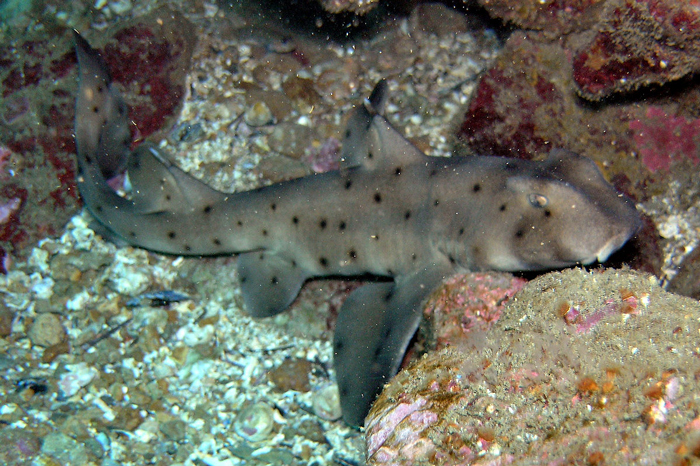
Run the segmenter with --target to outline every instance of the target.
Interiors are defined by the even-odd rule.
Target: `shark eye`
[[[528,200],[530,204],[534,207],[538,208],[542,208],[546,206],[548,204],[548,200],[547,197],[541,194],[533,193],[532,193],[528,195]]]

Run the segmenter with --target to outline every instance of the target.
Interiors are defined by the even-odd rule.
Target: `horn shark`
[[[345,131],[340,170],[301,178],[234,194],[218,192],[176,167],[154,146],[144,143],[131,152],[128,109],[113,84],[103,58],[76,32],[79,79],[75,121],[79,191],[89,212],[115,239],[159,253],[189,256],[238,254],[238,272],[245,309],[254,317],[270,317],[287,309],[309,277],[375,275],[379,280],[356,289],[341,307],[333,342],[334,360],[344,420],[355,427],[361,425],[381,387],[397,372],[404,353],[420,322],[422,303],[443,279],[458,272],[488,270],[513,271],[546,270],[604,261],[637,231],[641,219],[633,203],[607,183],[593,161],[566,150],[554,149],[544,161],[528,161],[486,156],[444,158],[428,157],[403,137],[383,115],[388,85],[382,80],[369,98],[354,108]],[[133,191],[129,198],[118,195],[105,180],[126,166]]]

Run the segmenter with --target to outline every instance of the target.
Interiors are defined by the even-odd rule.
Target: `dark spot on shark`
[[[375,347],[374,354],[374,358],[377,359],[381,353],[382,347],[379,345]]]
[[[100,110],[98,106],[96,106],[93,108],[93,112],[95,113],[99,113]]]
[[[374,235],[369,236],[376,241],[380,240],[379,239],[379,235],[378,234],[374,234]]]
[[[262,233],[263,236],[268,236],[268,230],[264,229],[263,229],[261,233]]]
[[[129,234],[130,237],[132,238],[136,238],[137,236],[135,232],[134,231],[130,231]]]
[[[440,200],[439,199],[435,199],[433,203],[433,204],[436,208],[440,203]]]
[[[295,268],[298,266],[296,261],[294,260],[292,260],[291,263],[292,267]]]
[[[339,231],[344,231],[346,228],[346,223],[345,221],[341,221],[338,227]]]
[[[173,239],[176,237],[176,233],[173,231],[171,231],[167,233],[168,238]]]
[[[400,167],[396,167],[394,171],[394,174],[397,176],[401,175],[402,171],[402,168]]]
[[[323,257],[320,257],[319,260],[319,264],[324,268],[328,266],[328,262],[327,258]]]
[[[381,203],[382,199],[381,194],[377,192],[377,193],[374,194],[374,199],[375,203]]]
[[[417,259],[417,255],[414,253],[412,253],[411,256],[412,261],[416,261]]]
[[[348,180],[345,181],[345,185],[344,186],[346,190],[348,190],[350,189],[352,185],[352,181],[348,179]]]
[[[214,238],[213,240],[213,244],[217,246],[221,246],[221,242],[218,238]]]
[[[450,262],[450,264],[455,265],[456,263],[456,262],[455,258],[451,255],[449,255],[448,258]]]
[[[239,227],[242,227],[243,226],[243,222],[239,220],[239,221],[236,222]]]
[[[394,272],[393,269],[389,269],[391,268],[387,269],[386,273],[390,276],[394,276]]]
[[[387,302],[391,300],[394,294],[394,290],[392,288],[384,297],[384,301]],[[389,328],[385,328],[384,333],[385,333],[384,337],[386,338],[388,335]]]
[[[321,230],[325,230],[325,229],[327,226],[327,220],[325,219],[323,219],[319,222],[319,226]]]
[[[262,261],[263,261],[265,257],[264,258],[264,253],[260,253],[259,256],[259,260]]]
[[[404,215],[404,219],[407,220],[409,220],[411,218],[412,214],[413,213],[409,210],[407,210]]]
[[[549,209],[545,209],[544,212],[544,217],[548,218],[551,217],[552,214],[550,210]]]
[[[102,85],[98,85],[97,90],[98,93],[102,93],[104,90],[103,86]]]
[[[459,229],[458,234],[460,236],[462,236],[464,234],[465,230],[465,228],[463,227]]]
[[[472,189],[475,194],[481,190],[481,185],[477,183],[478,184],[474,184]]]
[[[184,250],[189,252],[190,250],[191,252],[191,247],[188,245],[184,245]]]
[[[373,154],[370,150],[367,155],[368,159],[373,159]]]
[[[279,282],[278,278],[275,276],[273,276],[270,281],[271,285],[277,285]]]
[[[341,341],[336,341],[334,347],[335,350],[338,351],[342,351],[343,347],[344,347],[344,343]]]
[[[85,162],[86,160],[87,164],[91,165],[92,163],[92,159],[91,157],[86,155],[85,158]]]
[[[103,213],[103,207],[101,205],[97,205],[95,208],[96,211],[101,213],[102,211]]]
[[[168,193],[165,197],[166,200],[169,201],[171,200],[171,197]]]
[[[433,168],[429,173],[429,177],[433,177],[437,174],[437,170]]]
[[[270,205],[270,209],[273,211],[275,211],[277,207],[276,204],[277,203],[273,203]]]
[[[210,205],[208,205],[204,207],[203,211],[206,215],[207,214],[211,213],[212,209],[212,206]]]
[[[347,139],[351,137],[352,133],[350,129],[347,129],[345,133],[345,138]]]
[[[299,221],[299,218],[296,216],[295,216],[292,218],[292,222],[294,225],[298,225]]]
[[[501,204],[499,208],[499,209],[501,212],[505,212],[507,207],[507,205],[505,204]]]
[[[355,249],[352,249],[348,251],[348,256],[353,260],[357,259],[357,253]]]
[[[247,277],[243,276],[242,275],[239,279],[240,283],[245,283],[247,281]]]
[[[521,229],[520,229],[515,232],[515,237],[518,238],[522,238],[524,235],[524,231]]]

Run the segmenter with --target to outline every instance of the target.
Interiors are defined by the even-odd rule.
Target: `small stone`
[[[287,359],[278,367],[274,369],[268,374],[269,378],[276,386],[277,390],[284,392],[291,390],[302,392],[307,392],[310,390],[309,379],[309,373],[311,369],[311,363],[305,359]]]
[[[69,464],[72,466],[80,466],[87,463],[88,459],[87,452],[84,445],[62,433],[50,433],[45,437],[41,448],[41,452],[54,458],[64,464]]]
[[[275,127],[268,139],[268,143],[271,149],[283,155],[296,159],[301,159],[305,154],[306,150],[317,137],[314,130],[310,127],[294,123],[281,123]]]
[[[247,124],[254,127],[266,125],[273,122],[273,115],[270,109],[266,103],[261,101],[256,102],[247,109],[244,115],[244,119]]]
[[[335,384],[328,384],[315,392],[313,399],[313,409],[315,414],[321,418],[326,420],[333,421],[338,419],[341,417],[342,413],[340,402],[338,386]]]
[[[3,338],[10,336],[12,332],[12,325],[15,315],[15,313],[10,309],[3,306],[5,305],[0,305],[0,323],[0,337]]]
[[[160,425],[160,431],[169,439],[176,442],[180,442],[184,440],[186,431],[186,425],[183,421],[179,420],[174,420],[168,421]]]
[[[274,426],[274,416],[272,408],[267,403],[259,402],[248,406],[240,411],[234,423],[234,429],[236,433],[244,439],[250,442],[258,442],[268,438],[271,433]]]
[[[45,347],[49,347],[61,343],[66,338],[65,330],[62,325],[60,319],[57,315],[50,313],[45,313],[37,316],[28,332],[29,338],[34,345]]]
[[[41,444],[38,438],[33,435],[26,429],[15,429],[7,427],[0,431],[0,464],[13,465],[31,464],[31,459],[38,455]]]
[[[64,341],[58,343],[50,346],[45,349],[42,356],[42,362],[47,363],[51,362],[59,355],[63,354],[67,354],[70,350],[70,346],[69,342],[64,340]]]

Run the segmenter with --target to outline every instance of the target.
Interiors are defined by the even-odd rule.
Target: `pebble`
[[[294,123],[285,122],[275,126],[268,139],[268,143],[271,149],[283,155],[296,159],[301,159],[305,154],[306,150],[314,140],[318,138],[315,132],[311,127]]]
[[[247,124],[254,127],[267,125],[273,122],[273,115],[270,109],[266,103],[259,100],[247,108],[244,115],[244,119]]]
[[[52,313],[45,313],[37,315],[28,332],[28,336],[33,345],[45,347],[50,347],[58,344],[64,341],[66,334],[59,317]]]
[[[56,432],[48,434],[44,439],[41,449],[41,452],[52,457],[57,460],[66,465],[76,466],[80,466],[87,463],[88,457],[86,449],[84,445],[64,434]]]
[[[316,415],[325,420],[333,421],[339,419],[342,414],[340,403],[338,387],[336,384],[329,384],[315,391],[313,401],[313,410]]]
[[[166,421],[160,425],[160,431],[169,439],[176,442],[182,442],[185,438],[186,429],[186,425],[182,420],[177,419],[177,420]]]
[[[239,412],[234,423],[234,429],[237,434],[249,442],[259,442],[269,437],[274,427],[274,416],[273,409],[267,404],[262,402],[258,402],[248,406]]]
[[[0,337],[3,338],[10,336],[12,332],[12,325],[15,315],[15,313],[10,309],[3,306],[5,305],[0,304]]]
[[[311,363],[305,359],[287,359],[281,365],[269,372],[268,376],[271,381],[276,385],[276,389],[282,392],[293,390],[301,392],[306,392],[310,391],[309,376],[311,369]]]
[[[27,430],[5,427],[0,432],[0,464],[9,465],[16,465],[31,464],[31,460],[39,454],[41,443],[39,439]]]

